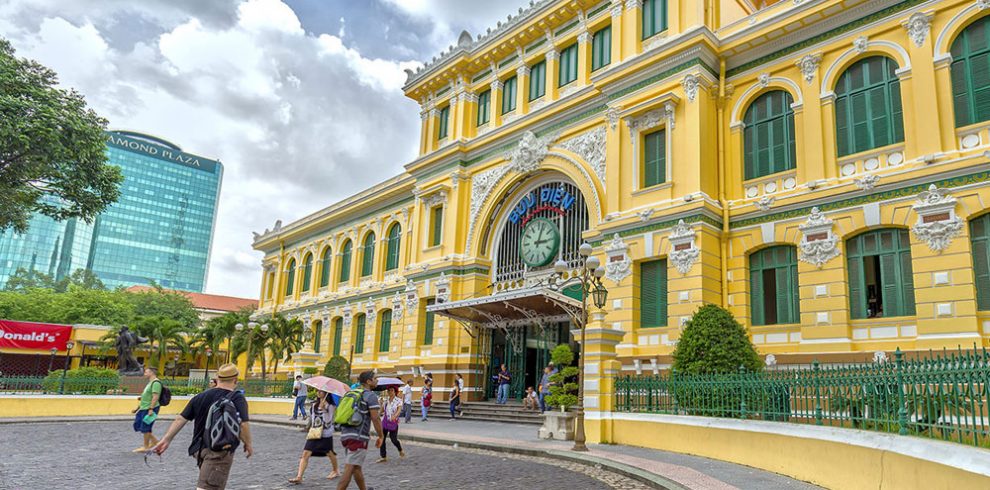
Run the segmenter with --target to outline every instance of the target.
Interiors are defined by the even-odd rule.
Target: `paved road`
[[[152,489],[191,488],[196,479],[195,461],[187,456],[185,450],[191,438],[191,425],[187,426],[163,458],[150,457],[146,466],[143,456],[129,452],[141,441],[128,422],[76,422],[4,425],[0,430],[0,488],[16,490],[37,489]],[[388,464],[370,464],[365,468],[369,483],[376,489],[526,489],[638,489],[647,487],[619,475],[578,464],[464,448],[454,450],[431,445],[410,443],[405,446],[408,457],[401,460],[391,458]],[[252,428],[256,449],[255,456],[246,461],[240,452],[235,462],[228,489],[332,488],[324,478],[331,468],[327,460],[312,460],[304,484],[297,486],[285,482],[294,475],[305,436],[299,430],[255,424]],[[154,431],[160,436],[166,428],[163,424]]]

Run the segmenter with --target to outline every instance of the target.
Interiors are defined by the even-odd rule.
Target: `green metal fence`
[[[898,349],[892,362],[821,367],[816,361],[811,368],[770,370],[716,375],[687,375],[671,372],[655,376],[628,376],[617,378],[615,385],[615,411],[739,418],[844,427],[929,437],[990,448],[990,419],[987,412],[990,399],[990,354],[984,349],[967,352],[945,353],[907,361]]]
[[[46,377],[32,376],[0,376],[0,395],[21,394],[109,395],[139,394],[146,384],[144,378],[90,378],[51,376]],[[264,397],[291,397],[293,380],[254,380],[240,381],[238,387],[245,390],[245,396]],[[162,378],[163,383],[177,396],[184,395],[194,395],[208,388],[206,379],[174,378]]]

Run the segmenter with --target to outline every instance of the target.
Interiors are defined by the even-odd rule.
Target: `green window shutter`
[[[962,31],[953,43],[951,49],[952,63],[951,67],[952,89],[956,126],[961,127],[990,119],[990,18],[984,17],[971,24]]]
[[[330,274],[330,269],[332,257],[331,249],[327,248],[324,252],[322,256],[321,262],[320,283],[320,288],[329,286]]]
[[[970,221],[970,232],[975,278],[975,284],[978,310],[985,311],[990,310],[990,214],[986,214]]]
[[[578,69],[578,48],[577,44],[574,44],[562,50],[559,57],[558,78],[558,86],[562,87],[576,80]]]
[[[355,353],[363,353],[364,349],[365,325],[366,317],[363,313],[357,317],[356,321],[355,338],[353,343],[354,345]]]
[[[380,314],[381,318],[381,324],[379,346],[379,352],[389,352],[390,342],[392,314],[391,310],[385,310]]]
[[[867,318],[866,301],[866,290],[864,282],[863,259],[861,256],[848,256],[848,273],[849,295],[850,312],[853,319],[860,319]]]
[[[787,91],[775,90],[761,95],[749,106],[744,117],[744,156],[745,178],[752,179],[796,168],[794,133],[794,114],[791,106],[793,99]]]
[[[349,281],[351,265],[352,245],[351,241],[347,241],[342,248],[341,257],[341,267],[339,273],[339,282],[343,283]]]
[[[534,64],[531,68],[529,83],[529,100],[531,101],[539,98],[545,95],[545,91],[546,63],[542,61],[541,62]]]
[[[374,233],[370,233],[365,239],[362,252],[362,266],[361,277],[370,276],[373,272],[374,264],[374,256],[375,238]]]
[[[765,325],[766,320],[764,298],[764,287],[762,273],[762,268],[753,266],[753,260],[756,259],[758,254],[753,254],[751,257],[750,280],[751,296],[751,304],[752,324],[758,326]]]
[[[516,109],[516,90],[517,78],[514,76],[506,80],[503,85],[503,91],[502,106],[501,108],[502,114],[508,113]]]
[[[799,294],[797,274],[796,248],[792,246],[774,246],[750,254],[750,276],[752,325],[785,324],[799,323]],[[776,308],[772,316],[768,314],[766,302],[767,297],[773,298]],[[772,271],[775,284],[769,285],[764,282],[764,273],[768,271]],[[770,321],[773,317],[777,318],[775,322]]]
[[[910,248],[910,241],[909,232],[903,228],[898,231],[898,240],[899,248],[898,252],[899,260],[899,285],[901,293],[900,302],[902,315],[916,315],[916,306],[914,292],[912,258]]]
[[[836,130],[836,140],[837,154],[841,156],[851,154],[849,136],[850,138],[849,123],[849,99],[845,97],[835,99],[835,106]]]
[[[314,330],[313,344],[314,352],[318,353],[320,352],[320,348],[322,332],[322,326],[323,328],[322,322],[318,322]]]
[[[868,150],[903,141],[903,114],[901,102],[899,81],[896,74],[896,62],[880,55],[858,61],[851,66],[839,77],[835,90],[837,153],[839,157]]]
[[[642,8],[642,38],[645,39],[663,31],[667,28],[667,0],[644,0]]]
[[[303,276],[301,288],[301,292],[305,292],[309,291],[312,277],[312,255],[307,255],[304,261],[303,272]]]
[[[648,134],[643,137],[644,152],[643,150],[643,188],[650,187],[665,182],[666,172],[666,141],[665,130],[663,129]]]
[[[432,345],[434,333],[435,313],[426,310],[424,318],[424,322],[423,345]],[[435,299],[431,299],[426,300],[425,306],[427,307],[435,304]]]
[[[341,351],[341,346],[343,326],[343,318],[336,318],[334,328],[333,353],[334,356],[339,356]]]
[[[901,271],[898,255],[894,253],[888,253],[880,255],[881,282],[883,309],[883,317],[904,316],[904,310],[902,290],[898,281]]]
[[[592,72],[610,64],[611,44],[611,28],[608,26],[593,33],[592,48]]]
[[[663,326],[667,326],[667,273],[666,260],[657,260],[655,261],[643,262],[640,266],[640,327],[645,328]]]
[[[450,107],[449,105],[444,107],[440,110],[439,116],[438,139],[442,139],[448,137],[448,128]]]
[[[431,246],[436,246],[440,245],[442,240],[443,220],[443,206],[437,206],[432,209],[432,217]]]
[[[491,90],[486,90],[479,95],[478,100],[478,104],[477,125],[480,126],[488,122],[490,117],[490,113],[489,108],[490,104]]]
[[[399,257],[401,241],[401,229],[398,224],[394,224],[389,230],[388,235],[386,261],[385,271],[390,271],[398,268],[399,264]]]
[[[294,287],[296,268],[295,264],[295,260],[290,260],[287,275],[286,296],[291,296],[294,292]]]

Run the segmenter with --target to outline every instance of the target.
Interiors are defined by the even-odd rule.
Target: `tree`
[[[156,362],[152,363],[150,359],[145,365],[154,365],[160,368],[164,366],[170,348],[177,350],[184,355],[190,351],[188,339],[193,330],[179,321],[161,316],[141,318],[137,325],[139,334],[148,337],[150,342],[149,350],[152,356],[156,357]]]
[[[689,374],[712,374],[737,372],[742,368],[749,371],[760,371],[764,365],[751,342],[747,331],[728,311],[716,305],[707,304],[700,307],[686,324],[676,348],[673,353],[673,367],[678,373]]]
[[[201,328],[197,333],[197,338],[201,344],[205,338],[211,338],[209,346],[215,353],[225,341],[230,340],[231,344],[228,347],[228,356],[227,363],[245,350],[246,346],[242,347],[239,351],[236,351],[234,343],[236,330],[235,326],[239,323],[244,325],[248,324],[251,314],[256,309],[253,307],[246,307],[239,311],[226,313],[223,315],[209,319]]]
[[[97,275],[90,270],[86,269],[77,269],[72,273],[56,282],[54,288],[58,292],[66,292],[72,287],[76,287],[89,290],[106,290],[105,284],[101,281]]]
[[[32,289],[55,289],[56,282],[51,275],[34,270],[30,270],[20,267],[8,278],[4,288],[5,291],[24,291]]]
[[[576,380],[580,370],[572,365],[575,355],[568,344],[560,344],[551,351],[551,359],[556,367],[560,369],[557,373],[551,375],[550,379],[553,384],[550,388],[550,395],[546,397],[546,403],[556,407],[571,407],[577,404],[578,385]]]
[[[30,216],[36,212],[57,220],[76,218],[90,221],[119,198],[119,186],[123,180],[120,168],[107,164],[105,128],[108,122],[88,107],[82,95],[73,90],[59,89],[55,72],[34,61],[15,57],[15,52],[7,40],[0,38],[0,231],[10,228],[21,234],[28,229]]]
[[[200,322],[199,315],[188,296],[178,292],[166,290],[155,284],[151,289],[127,293],[127,297],[134,306],[134,314],[138,317],[162,317],[176,320],[189,329],[195,328]]]
[[[331,358],[326,364],[323,371],[323,375],[343,382],[348,385],[351,383],[350,376],[350,365],[347,359],[339,355]]]
[[[291,354],[299,351],[303,347],[304,325],[299,319],[289,319],[280,314],[275,314],[269,322],[271,329],[269,332],[271,337],[270,348],[274,362],[273,374],[277,372],[278,364],[280,359],[287,363],[291,358]]]

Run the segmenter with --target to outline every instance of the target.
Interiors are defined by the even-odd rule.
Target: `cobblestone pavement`
[[[152,456],[147,459],[130,451],[140,443],[140,436],[133,432],[129,422],[75,422],[66,423],[11,424],[0,427],[0,488],[16,490],[33,489],[152,489],[191,488],[196,480],[197,471],[194,460],[185,454],[192,434],[191,424],[186,427],[163,458]],[[388,464],[374,464],[377,454],[369,454],[365,472],[369,484],[376,489],[535,489],[641,489],[646,487],[640,483],[610,472],[581,464],[466,448],[452,449],[436,445],[411,443],[404,444],[408,457],[400,460],[391,446]],[[230,489],[330,488],[336,483],[324,479],[330,468],[329,461],[312,459],[303,485],[289,485],[285,481],[294,475],[305,437],[299,430],[254,424],[255,456],[248,460],[238,452],[228,485]],[[160,437],[167,426],[163,423],[155,429]]]

